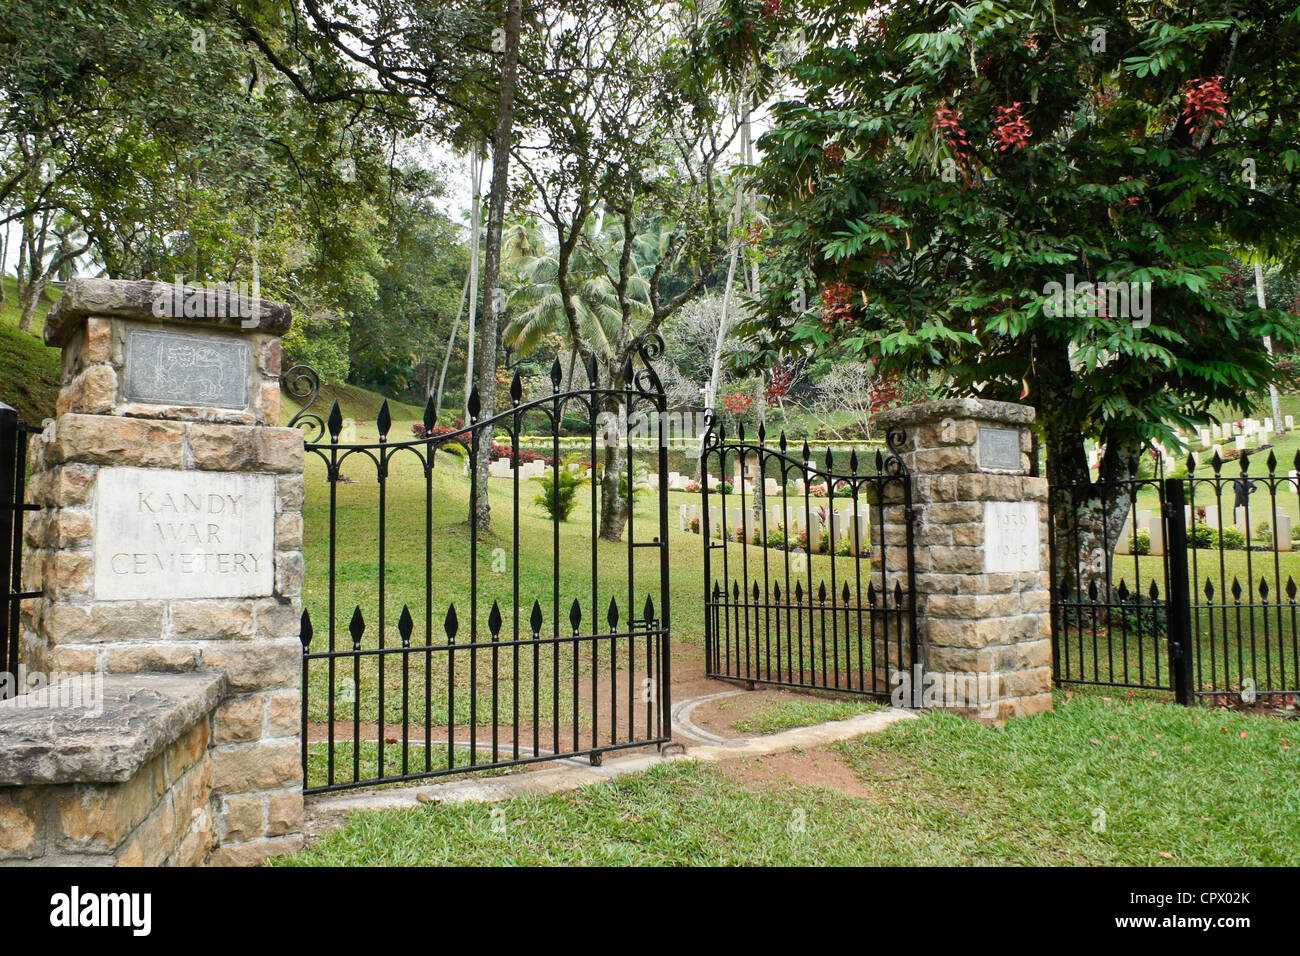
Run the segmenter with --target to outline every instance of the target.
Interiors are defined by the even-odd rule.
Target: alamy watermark
[[[631,442],[634,446],[688,446],[694,444],[697,448],[707,431],[706,413],[699,411],[689,411],[658,413],[635,412],[629,415],[625,406],[617,412],[601,412],[597,417],[597,439],[600,444],[611,447]]]
[[[921,664],[917,664],[909,671],[897,670],[891,673],[890,682],[894,685],[891,694],[891,703],[897,707],[948,708],[973,709],[979,717],[990,718],[995,717],[1000,696],[1001,676],[992,672],[955,673],[926,670]]]
[[[238,318],[242,328],[256,328],[260,322],[262,306],[260,280],[255,266],[252,281],[224,282],[197,282],[186,284],[184,275],[175,277],[172,285],[161,287],[152,302],[152,312],[158,318]]]
[[[8,709],[22,709],[55,708],[84,711],[92,715],[102,714],[104,707],[104,676],[102,671],[88,672],[52,672],[30,671],[20,663],[18,672],[0,672],[0,707]]]
[[[1049,317],[1105,317],[1130,319],[1133,328],[1145,328],[1151,324],[1152,290],[1150,281],[1134,282],[1107,281],[1103,282],[1077,282],[1074,273],[1066,274],[1065,283],[1052,281],[1045,283],[1041,292],[1049,298],[1043,310]]]

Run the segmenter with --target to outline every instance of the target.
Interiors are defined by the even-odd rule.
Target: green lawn
[[[0,311],[0,401],[17,409],[20,419],[35,425],[53,416],[60,383],[60,351],[46,347],[40,337],[46,309],[61,294],[55,289],[48,290],[49,300],[38,309],[31,332],[20,332],[17,327],[19,312],[14,278],[3,277],[6,296]]]
[[[1278,720],[1088,695],[1059,696],[1057,711],[992,728],[939,712],[831,748],[849,766],[866,795],[854,796],[826,787],[757,785],[723,766],[681,761],[568,794],[521,797],[500,805],[425,805],[406,810],[352,814],[345,826],[277,865],[1120,865],[1297,865],[1300,861],[1300,766],[1294,745],[1300,726]]]
[[[798,700],[780,701],[758,712],[740,717],[733,721],[733,727],[742,734],[761,735],[775,734],[785,730],[809,726],[826,722],[842,720],[876,710],[884,709],[883,705],[867,700],[825,700],[813,698]],[[721,713],[726,713],[742,701],[742,696],[721,701],[718,706]]]

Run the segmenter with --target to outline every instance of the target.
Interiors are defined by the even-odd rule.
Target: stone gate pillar
[[[305,571],[302,553],[303,439],[297,430],[279,427],[281,338],[291,324],[288,306],[160,283],[73,279],[45,321],[45,341],[64,350],[56,418],[32,446],[31,500],[42,508],[28,525],[30,584],[43,594],[25,608],[24,647],[27,665],[37,671],[123,674],[222,672],[227,690],[208,728],[211,765],[211,863],[251,863],[302,844],[300,595]]]
[[[899,454],[912,476],[920,675],[914,666],[912,680],[920,679],[926,706],[945,706],[987,720],[1037,713],[1052,707],[1048,491],[1046,479],[1030,477],[1032,407],[975,399],[955,399],[909,406],[880,413],[875,421],[882,430],[900,426],[908,436]]]

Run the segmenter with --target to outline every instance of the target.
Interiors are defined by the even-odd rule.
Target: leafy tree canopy
[[[898,0],[890,5],[807,0],[794,11],[808,41],[789,78],[800,92],[775,106],[773,127],[764,137],[759,183],[771,202],[778,252],[766,274],[760,312],[741,330],[750,340],[754,365],[775,365],[783,352],[845,348],[893,372],[942,376],[953,392],[1035,404],[1055,478],[1087,479],[1082,440],[1092,436],[1116,453],[1206,418],[1215,402],[1241,408],[1275,375],[1261,338],[1286,346],[1297,339],[1296,318],[1277,308],[1262,310],[1230,289],[1231,248],[1252,250],[1292,273],[1300,263],[1300,103],[1300,9],[1281,0],[1193,3],[1152,0],[1070,4],[1041,0],[983,0],[973,3]],[[1053,290],[1071,283],[1150,283],[1149,314],[1125,314],[1114,299],[1053,299]],[[752,24],[772,43],[789,28],[780,4],[756,3]],[[1128,453],[1107,456],[1111,473]]]

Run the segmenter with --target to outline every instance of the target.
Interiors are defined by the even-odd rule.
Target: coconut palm
[[[506,344],[521,356],[529,353],[552,334],[568,340],[570,331],[557,279],[558,265],[553,248],[540,250],[532,239],[521,236],[518,247],[522,252],[512,261],[518,281],[508,301],[517,309],[503,334]],[[579,335],[597,352],[612,356],[618,343],[624,320],[617,291],[609,276],[616,268],[617,236],[610,229],[607,233],[590,235],[575,249],[569,272],[578,279],[574,300]],[[653,266],[652,260],[648,265],[639,252],[635,255],[628,287],[632,318],[645,321],[650,317],[649,286],[644,273]]]

